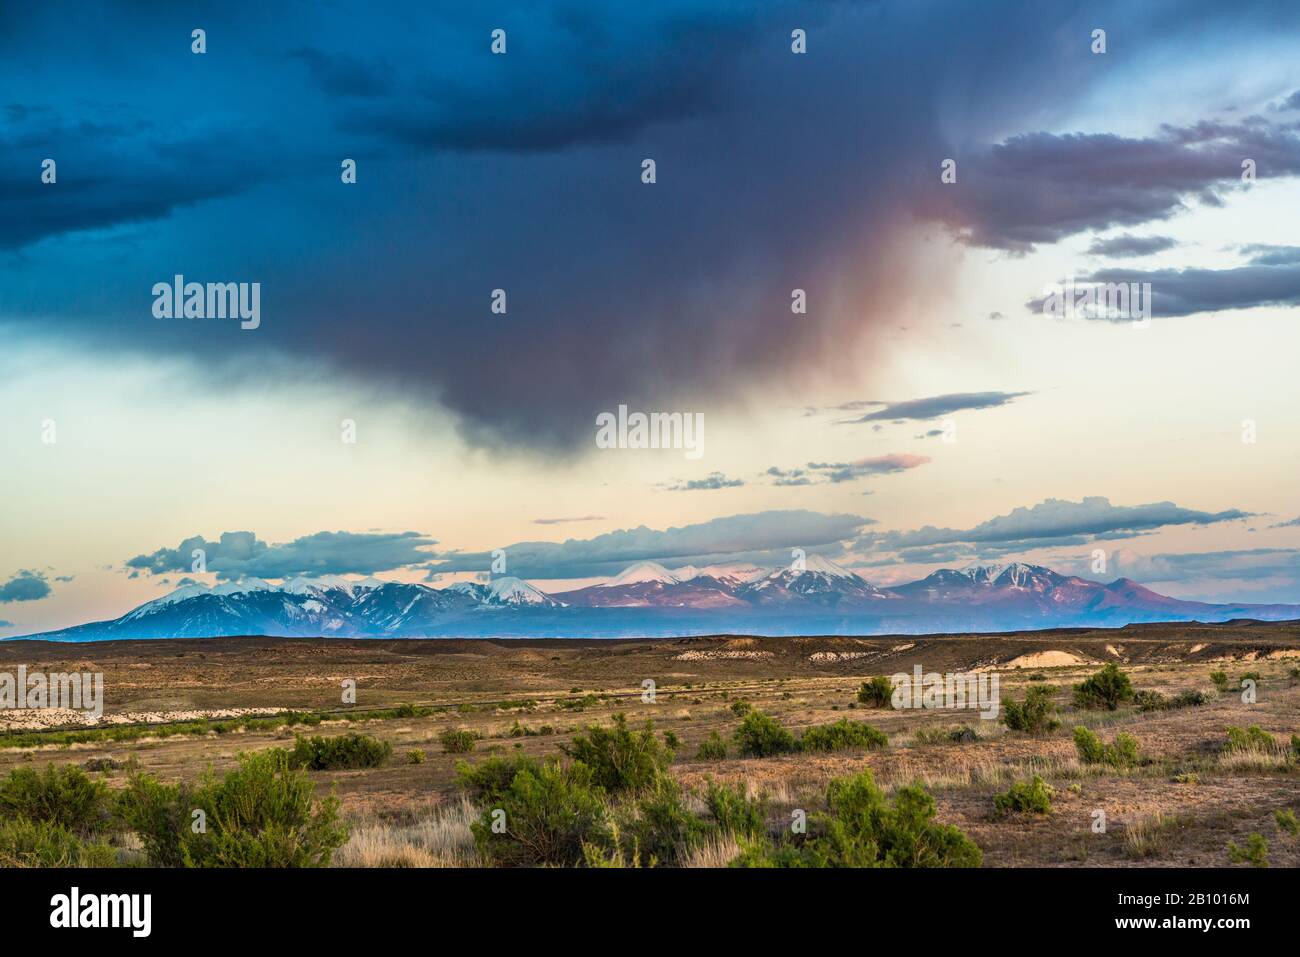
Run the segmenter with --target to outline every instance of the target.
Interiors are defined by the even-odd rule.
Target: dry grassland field
[[[1218,625],[1146,625],[1106,631],[1071,630],[986,636],[749,638],[723,637],[647,640],[336,640],[228,638],[63,644],[19,641],[0,644],[0,671],[103,672],[106,704],[96,733],[71,732],[48,713],[6,711],[0,742],[0,778],[19,768],[76,767],[120,795],[135,775],[191,785],[235,771],[241,755],[295,747],[297,735],[333,738],[356,732],[392,746],[363,767],[305,771],[318,804],[336,797],[342,831],[328,862],[347,867],[475,867],[511,864],[595,864],[717,867],[743,860],[745,848],[798,848],[825,828],[828,785],[868,770],[887,804],[915,784],[934,799],[933,823],[954,826],[975,844],[983,868],[1300,865],[1298,740],[1300,732],[1300,624],[1243,622]],[[694,823],[686,828],[655,823],[661,784],[601,790],[599,815],[623,830],[613,841],[596,827],[558,849],[518,854],[500,843],[525,840],[510,820],[504,834],[491,834],[492,801],[458,783],[457,766],[523,757],[572,769],[575,737],[610,728],[625,714],[630,736],[604,744],[614,764],[657,753],[676,811]],[[897,709],[860,700],[859,691],[871,677],[913,672],[915,665],[927,672],[998,675],[1000,719],[948,708]],[[1135,692],[1112,709],[1077,707],[1072,688],[1114,662]],[[795,747],[761,757],[745,755],[736,736],[747,714],[766,714],[792,734]],[[1031,733],[1006,727],[1007,703],[1047,687],[1058,728]],[[873,742],[839,741],[813,751],[807,730],[845,720],[867,723],[886,737]],[[1137,748],[1126,760],[1085,761],[1075,727],[1091,729],[1104,747],[1129,734]],[[1050,791],[1046,809],[997,809],[997,797],[1038,775]],[[759,822],[736,825],[707,796],[717,785],[726,785]],[[146,859],[139,836],[128,831],[106,836],[118,864]],[[287,712],[313,714],[307,723],[283,724]],[[355,682],[356,704],[341,703],[347,682]],[[562,816],[583,814],[553,795]],[[477,842],[471,826],[478,820],[489,829]],[[809,822],[803,834],[792,823],[803,813]],[[721,740],[724,755],[700,746]]]

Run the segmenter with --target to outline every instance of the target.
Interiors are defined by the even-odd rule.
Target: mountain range
[[[775,570],[729,565],[670,570],[654,562],[638,562],[605,583],[550,595],[516,577],[498,577],[486,582],[461,582],[445,587],[333,576],[291,579],[276,585],[252,577],[218,585],[190,584],[138,607],[119,618],[24,637],[59,641],[252,635],[284,637],[651,637],[730,633],[773,635],[844,634],[854,635],[1000,631],[1056,627],[1116,627],[1135,622],[1172,621],[1280,620],[1300,618],[1300,604],[1217,604],[1171,599],[1124,577],[1106,584],[1023,563],[940,570],[911,583],[882,588],[825,558],[810,555],[801,566]]]

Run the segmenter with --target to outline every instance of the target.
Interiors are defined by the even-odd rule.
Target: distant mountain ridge
[[[997,631],[1070,626],[1117,626],[1136,622],[1300,619],[1300,604],[1214,604],[1169,598],[1126,578],[1105,584],[1022,563],[939,570],[918,581],[881,588],[824,557],[810,556],[800,565],[768,572],[741,565],[670,570],[655,562],[637,562],[605,583],[551,595],[518,578],[502,576],[486,582],[462,582],[442,588],[370,578],[356,581],[334,576],[289,579],[278,586],[253,578],[216,585],[188,585],[135,608],[119,618],[25,637],[64,641],[250,635],[285,637],[572,637],[661,636],[730,633],[786,635]]]

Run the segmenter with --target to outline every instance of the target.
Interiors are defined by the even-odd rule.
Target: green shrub
[[[1228,690],[1228,677],[1225,671],[1217,670],[1210,673],[1209,678],[1219,692],[1225,694]]]
[[[737,716],[742,717],[752,709],[751,703],[746,700],[737,700],[731,703],[730,708],[731,712]]]
[[[367,735],[352,732],[344,735],[329,738],[316,736],[308,737],[296,736],[295,746],[289,754],[289,762],[292,766],[314,770],[336,770],[380,767],[392,757],[392,744]]]
[[[1051,797],[1054,790],[1038,775],[1034,775],[1029,781],[1014,782],[1006,793],[996,795],[994,801],[995,809],[1002,814],[1017,812],[1048,814],[1051,810]]]
[[[1110,662],[1099,671],[1074,688],[1074,702],[1076,707],[1093,710],[1116,710],[1120,704],[1133,698],[1134,692],[1128,675],[1119,668],[1118,664]]]
[[[732,787],[709,780],[704,796],[705,805],[720,831],[744,837],[755,838],[765,834],[768,809],[767,802],[759,798],[748,798],[743,785]]]
[[[419,749],[413,749],[407,752],[407,763],[415,765],[424,763],[426,756],[425,750]]]
[[[447,729],[439,734],[439,740],[444,752],[450,754],[457,754],[468,753],[474,750],[475,744],[475,736],[471,731],[460,729]]]
[[[1295,836],[1300,835],[1300,825],[1294,812],[1288,809],[1277,809],[1275,812],[1275,820],[1280,831],[1291,836]]]
[[[667,749],[675,754],[680,749],[681,743],[679,738],[672,730],[663,732],[662,738]]]
[[[1024,702],[1017,702],[1010,698],[1002,703],[1002,721],[1011,730],[1034,734],[1052,731],[1059,727],[1059,722],[1051,716],[1056,712],[1056,707],[1051,699],[1055,688],[1051,686],[1034,686],[1026,690]]]
[[[658,777],[650,788],[622,806],[617,816],[618,825],[611,837],[633,860],[640,858],[649,866],[660,864],[677,864],[693,849],[699,845],[708,832],[708,825],[684,806],[680,785],[669,774]]]
[[[858,691],[857,696],[858,702],[873,707],[886,707],[891,704],[893,691],[892,683],[887,676],[875,676],[868,681],[863,682]]]
[[[1168,710],[1172,705],[1171,700],[1159,692],[1148,690],[1136,691],[1133,700],[1139,711],[1148,712]]]
[[[601,790],[595,783],[591,769],[579,761],[563,766],[557,759],[540,764],[534,762],[520,763],[508,784],[487,801],[479,818],[470,825],[479,852],[496,866],[573,866],[585,860],[584,844],[599,848],[611,847],[608,813]]]
[[[1132,767],[1139,762],[1138,743],[1134,737],[1124,733],[1119,733],[1112,744],[1104,744],[1097,734],[1084,727],[1074,727],[1073,735],[1075,744],[1080,760],[1087,764],[1103,764],[1118,768]]]
[[[69,829],[50,820],[34,820],[18,817],[0,822],[0,867],[79,868],[102,868],[115,866],[117,852],[102,842],[86,843]]]
[[[802,733],[799,743],[801,750],[815,752],[829,752],[856,747],[872,749],[885,747],[888,743],[888,736],[869,724],[842,719],[834,723],[810,727]]]
[[[828,813],[815,815],[810,820],[810,832],[802,838],[787,836],[784,843],[774,846],[766,842],[750,843],[732,865],[743,867],[979,867],[983,856],[979,848],[958,828],[933,822],[935,807],[933,798],[917,784],[900,788],[891,802],[875,783],[870,771],[866,770],[850,777],[831,780],[827,790]]]
[[[1267,858],[1268,846],[1266,839],[1260,833],[1251,833],[1243,846],[1239,846],[1233,842],[1229,842],[1227,849],[1230,863],[1247,863],[1257,867],[1265,868],[1269,867]]]
[[[1253,725],[1246,729],[1238,727],[1229,727],[1227,731],[1228,741],[1223,748],[1224,752],[1256,752],[1273,753],[1279,749],[1276,740],[1268,733],[1264,731],[1257,725]]]
[[[734,734],[738,750],[742,755],[761,758],[794,751],[797,746],[794,736],[776,720],[763,712],[751,709],[746,715]]]
[[[469,765],[463,762],[457,764],[457,784],[479,803],[498,804],[517,774],[525,769],[537,774],[540,770],[540,762],[525,756],[518,755],[509,757],[492,757],[476,765]]]
[[[276,749],[240,756],[238,767],[219,779],[210,770],[198,786],[166,785],[146,774],[133,775],[119,802],[119,816],[141,838],[150,866],[217,867],[328,867],[334,850],[347,841],[348,831],[338,820],[338,801],[332,797],[316,801],[311,780],[284,750]]]
[[[716,731],[712,731],[708,739],[700,743],[696,756],[696,760],[724,760],[728,754],[726,744]]]
[[[595,785],[612,794],[627,792],[638,793],[650,787],[664,773],[673,755],[654,735],[652,722],[648,720],[642,730],[634,732],[628,727],[625,714],[615,714],[612,728],[590,726],[585,734],[576,735],[570,744],[560,746],[563,752],[589,768]]]
[[[56,767],[48,764],[40,774],[31,768],[16,768],[0,786],[0,819],[24,818],[28,821],[53,824],[83,837],[96,833],[106,822],[109,816],[108,787],[101,781],[92,780],[81,768],[73,766]]]

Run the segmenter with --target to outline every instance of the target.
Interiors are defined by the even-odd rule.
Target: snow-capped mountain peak
[[[332,577],[291,579],[276,587],[252,578],[218,585],[188,584],[116,618],[29,637],[79,641],[119,638],[199,638],[241,635],[375,637],[656,636],[696,633],[889,633],[1075,626],[1114,626],[1143,621],[1223,621],[1235,618],[1300,619],[1300,605],[1211,604],[1170,598],[1124,578],[1105,584],[1023,563],[938,570],[923,579],[882,589],[828,559],[813,555],[799,571],[788,568],[745,582],[732,565],[672,573],[653,561],[636,564],[607,583],[562,593],[562,601],[513,576],[487,582],[463,582],[439,589],[423,584]]]
[[[485,587],[496,602],[514,605],[538,605],[555,604],[554,600],[527,582],[511,575],[494,579]]]
[[[677,584],[680,580],[667,570],[664,566],[652,561],[643,561],[632,565],[605,583],[604,587],[618,587],[626,585],[658,582],[665,584]]]

